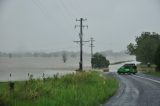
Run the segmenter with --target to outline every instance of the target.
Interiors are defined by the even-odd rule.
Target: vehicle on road
[[[109,72],[109,68],[103,68],[103,72]]]
[[[137,66],[134,64],[124,64],[124,65],[120,67],[117,71],[118,74],[136,74],[137,72]]]

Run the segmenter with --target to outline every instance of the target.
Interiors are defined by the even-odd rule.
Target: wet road
[[[102,106],[160,106],[160,78],[158,78],[141,74],[140,73],[136,75],[118,75],[115,73],[109,73],[111,74],[115,76],[116,76],[120,83],[120,85],[119,89],[115,95],[105,104]]]

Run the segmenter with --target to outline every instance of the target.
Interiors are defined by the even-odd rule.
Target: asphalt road
[[[116,76],[120,83],[119,89],[115,95],[109,99],[109,101],[105,104],[102,106],[160,106],[160,78],[156,77],[154,77],[138,73],[137,75],[119,75],[115,73],[109,73],[112,75]]]

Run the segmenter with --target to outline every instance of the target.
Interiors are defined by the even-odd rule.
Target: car
[[[137,66],[134,64],[124,64],[124,65],[120,67],[117,71],[118,74],[136,74],[137,72]]]
[[[109,68],[103,68],[103,72],[109,72]]]

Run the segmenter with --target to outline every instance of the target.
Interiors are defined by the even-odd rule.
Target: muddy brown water
[[[13,80],[11,81],[18,80],[27,80],[28,78],[28,73],[33,75],[35,79],[36,78],[40,78],[44,75],[42,74],[44,73],[46,77],[56,75],[54,74],[59,74],[61,75],[75,72],[74,70],[78,69],[79,65],[79,57],[73,58],[69,57],[66,63],[63,63],[62,58],[63,57],[53,57],[49,58],[45,57],[11,57],[13,58],[5,57],[0,57],[0,81],[8,81]],[[124,60],[130,60],[134,58],[135,57],[127,56],[129,57],[124,56],[126,57],[108,57],[108,59],[112,62]],[[90,69],[90,57],[88,56],[89,57],[84,57],[84,65],[85,69]],[[111,70],[116,70],[117,67],[120,67],[118,66],[110,66]],[[10,72],[12,76],[10,78]]]

